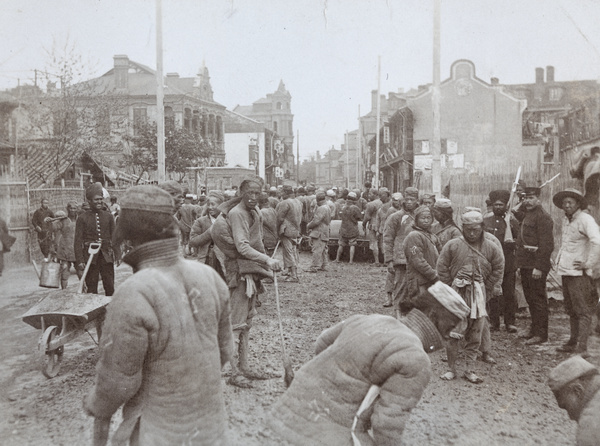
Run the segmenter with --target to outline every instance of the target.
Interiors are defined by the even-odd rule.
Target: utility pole
[[[297,159],[296,168],[297,186],[301,185],[300,184],[300,177],[299,173],[300,169],[299,148],[299,130],[297,130]]]
[[[380,146],[380,131],[379,133],[380,125],[381,103],[380,92],[381,64],[381,56],[378,56],[378,68],[377,91],[377,105],[376,128],[376,156],[374,178],[374,182],[373,180],[372,185],[376,190],[380,187],[379,182],[379,168]]]
[[[156,45],[157,67],[156,75],[157,89],[156,97],[157,101],[157,157],[157,179],[159,183],[164,182],[166,178],[165,151],[165,133],[164,110],[164,90],[163,67],[162,27],[162,0],[156,0]]]
[[[360,103],[358,106],[358,120],[357,141],[356,164],[356,186],[360,189],[362,184],[361,177],[361,171],[362,149],[361,127],[360,112]]]
[[[441,193],[441,127],[440,104],[441,97],[440,86],[440,46],[440,18],[441,0],[434,0],[434,21],[433,52],[433,74],[432,97],[433,122],[432,143],[432,193],[439,197]]]
[[[349,159],[349,137],[348,130],[346,130],[345,138],[346,160],[346,185],[347,189],[349,189],[350,184],[350,180]]]

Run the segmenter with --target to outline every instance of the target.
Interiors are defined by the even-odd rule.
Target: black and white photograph
[[[9,446],[57,445],[332,446],[599,446],[600,441],[600,0],[1,0],[0,5],[0,321],[0,443]]]

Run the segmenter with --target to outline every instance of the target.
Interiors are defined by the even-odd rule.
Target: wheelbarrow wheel
[[[61,346],[53,350],[49,350],[49,344],[59,335],[59,328],[56,326],[49,326],[40,338],[39,349],[42,368],[42,373],[48,378],[53,378],[59,373],[65,346]]]

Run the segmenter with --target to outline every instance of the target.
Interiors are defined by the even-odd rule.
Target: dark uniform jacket
[[[505,273],[516,271],[516,243],[505,243],[506,225],[505,219],[493,214],[484,218],[484,229],[491,234],[493,234],[501,243],[505,259]],[[520,227],[518,222],[515,217],[511,217],[511,228],[513,240],[517,240],[519,236]]]
[[[553,226],[553,221],[549,214],[540,206],[531,211],[526,211],[521,222],[517,244],[516,259],[518,268],[529,269],[537,269],[546,273],[550,270],[551,266],[550,257],[554,249]]]
[[[74,243],[75,257],[78,264],[87,262],[88,256],[88,247],[91,242],[101,242],[101,246],[100,251],[104,257],[104,260],[108,263],[114,263],[115,257],[112,245],[112,237],[114,233],[115,225],[114,219],[111,212],[105,210],[95,211],[90,210],[85,212],[78,216],[75,227],[75,239]],[[92,262],[94,264],[100,253],[94,257]]]

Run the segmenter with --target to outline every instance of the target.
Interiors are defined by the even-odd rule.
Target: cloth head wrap
[[[326,199],[326,194],[323,192],[318,192],[316,195],[316,202],[321,201]]]
[[[424,199],[431,199],[435,200],[436,198],[435,194],[423,194],[421,198]]]
[[[155,213],[163,213],[172,215],[175,209],[173,199],[169,193],[159,187],[151,185],[141,185],[132,187],[128,189],[121,199],[121,210],[128,210],[149,211]]]
[[[257,184],[260,188],[262,190],[264,183],[263,179],[260,177],[256,175],[246,175],[242,180],[239,186],[240,191],[241,190],[249,183],[253,183]]]
[[[404,196],[407,198],[411,198],[418,199],[418,194],[419,192],[417,188],[412,187],[408,187],[405,189]]]
[[[352,192],[350,192],[347,194],[347,198],[351,200],[356,200],[357,198],[357,197],[356,193]]]
[[[330,190],[327,190],[326,194],[331,197],[335,197],[336,195],[335,191],[332,189],[328,189]]]
[[[220,202],[221,204],[225,199],[224,195],[221,191],[215,190],[211,190],[208,194],[208,198],[213,198]]]
[[[403,199],[403,195],[399,192],[395,192],[397,193],[392,194],[392,199],[396,201],[401,201]]]
[[[418,216],[426,212],[427,212],[431,213],[430,209],[428,206],[420,205],[422,206],[418,206],[414,211],[414,217],[416,221],[418,217]]]

